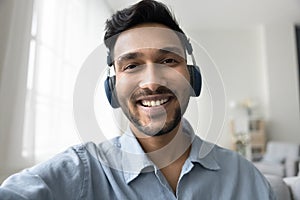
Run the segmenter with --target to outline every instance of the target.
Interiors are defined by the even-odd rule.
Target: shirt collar
[[[123,173],[125,180],[127,184],[137,177],[139,174],[150,169],[155,169],[155,166],[153,162],[149,159],[147,155],[143,150],[136,138],[132,132],[129,127],[128,127],[127,131],[121,136],[120,141],[121,148],[122,152],[122,163]]]
[[[124,177],[127,184],[136,178],[140,173],[153,171],[157,172],[157,169],[153,162],[149,159],[147,155],[143,150],[136,138],[129,127],[126,132],[121,136],[119,140],[122,152],[122,165]],[[197,162],[205,168],[209,170],[219,170],[220,167],[215,159],[213,155],[214,145],[210,143],[203,141],[199,137],[195,135],[194,131],[189,122],[185,119],[183,119],[183,132],[189,134],[193,140],[190,154],[188,159],[192,162]]]
[[[196,136],[192,144],[191,152],[190,153],[189,158],[191,162],[195,162],[198,163],[205,168],[209,170],[217,170],[221,169],[214,156],[214,152],[215,150],[214,148],[215,144],[211,144],[211,143],[201,140],[198,136]]]
[[[188,159],[192,162],[196,162],[203,166],[205,168],[209,170],[217,170],[221,169],[214,157],[214,148],[215,144],[212,144],[208,142],[204,141],[198,136],[195,133],[191,125],[187,120],[183,118],[183,131],[188,134],[192,136],[190,137],[193,138],[190,155],[189,155]]]

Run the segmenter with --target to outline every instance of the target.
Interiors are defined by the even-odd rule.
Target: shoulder
[[[44,162],[42,162],[32,167],[13,175],[3,182],[0,189],[0,195],[4,194],[4,199],[19,199],[20,196],[32,199],[65,199],[68,197],[76,199],[85,193],[85,181],[87,177],[88,170],[86,170],[88,166],[88,157],[85,149],[85,145],[77,145],[69,148],[65,151],[56,155],[50,159]]]
[[[62,152],[57,154],[48,160],[37,165],[29,169],[30,172],[43,173],[49,174],[49,170],[52,170],[54,172],[58,172],[62,171],[63,173],[70,172],[70,173],[74,172],[75,167],[79,172],[85,168],[90,167],[91,163],[96,159],[97,160],[100,156],[101,158],[106,157],[114,149],[112,144],[115,139],[112,140],[103,142],[99,144],[96,144],[92,142],[89,142],[72,146],[68,148]]]
[[[196,135],[195,141],[193,145],[198,146],[197,149],[196,147],[198,153],[199,150],[199,157],[202,158],[208,158],[208,157],[214,160],[221,168],[228,167],[237,167],[240,165],[244,165],[252,167],[253,165],[247,160],[238,153],[229,149],[224,148],[220,146],[217,144],[213,143],[203,140],[197,136]]]
[[[94,160],[101,165],[101,167],[107,168],[108,167],[116,168],[120,168],[121,163],[119,162],[122,160],[123,152],[121,148],[120,140],[120,136],[102,142],[98,144],[90,143],[85,144],[84,148],[89,156],[89,158]]]
[[[238,153],[229,149],[224,148],[216,145],[213,150],[213,155],[216,160],[220,166],[220,168],[225,170],[229,172],[230,173],[235,174],[242,177],[248,176],[252,176],[248,179],[250,180],[255,177],[260,179],[263,181],[264,177],[262,175],[256,168],[251,161],[248,160],[244,157]]]
[[[254,168],[254,165],[248,160],[244,157],[242,156],[238,153],[229,149],[224,148],[217,145],[214,145],[213,152],[212,150],[213,155],[221,167],[236,167],[249,169],[250,168]]]
[[[263,182],[265,184],[266,180],[262,174],[257,169],[252,162],[248,160],[244,157],[238,153],[229,149],[224,148],[206,141],[202,141],[200,152],[205,150],[201,149],[206,149],[206,153],[201,153],[205,156],[209,157],[217,163],[220,169],[219,171],[220,175],[224,175],[226,178],[235,178],[239,180],[250,181],[255,181],[259,180]]]
[[[238,185],[235,187],[238,188],[242,191],[246,188],[245,192],[261,196],[270,197],[268,198],[273,199],[274,194],[270,185],[266,178],[253,164],[253,163],[242,156],[238,153],[228,149],[223,148],[219,146],[215,145],[213,152],[212,152],[221,169],[220,172],[229,179],[234,180]],[[247,189],[251,188],[251,190]]]
[[[49,176],[49,172],[56,173],[54,172],[60,173],[58,172],[63,171],[65,173],[72,173],[74,168],[83,168],[86,164],[88,159],[88,155],[85,146],[85,144],[79,144],[81,145],[76,145],[69,148],[62,152],[57,154],[48,160],[40,163],[33,167],[27,170],[31,173],[36,173],[41,175],[42,176]]]

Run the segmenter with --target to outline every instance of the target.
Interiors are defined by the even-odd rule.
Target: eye
[[[137,70],[139,65],[137,64],[129,64],[123,67],[123,71],[129,72],[133,72]]]
[[[178,62],[178,61],[172,58],[169,58],[164,60],[163,59],[162,64],[173,65],[177,64]]]
[[[124,69],[125,70],[130,70],[135,68],[137,66],[133,64],[129,64],[131,65],[127,65]]]

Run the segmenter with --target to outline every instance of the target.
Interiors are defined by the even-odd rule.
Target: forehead
[[[147,48],[156,49],[163,49],[166,47],[175,47],[183,49],[182,43],[176,33],[172,30],[163,25],[157,24],[147,24],[143,25],[137,26],[121,33],[118,37],[115,44],[114,51],[114,57],[116,58],[123,54],[124,54],[136,51],[140,49],[149,49]]]

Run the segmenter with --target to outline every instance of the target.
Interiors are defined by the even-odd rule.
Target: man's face
[[[150,136],[154,136],[166,134],[178,126],[182,116],[185,111],[189,101],[190,92],[189,75],[186,64],[185,51],[178,37],[173,30],[169,29],[162,25],[156,24],[143,24],[121,33],[116,40],[114,51],[114,61],[116,72],[116,91],[121,108],[130,121],[130,125],[133,131]]]

